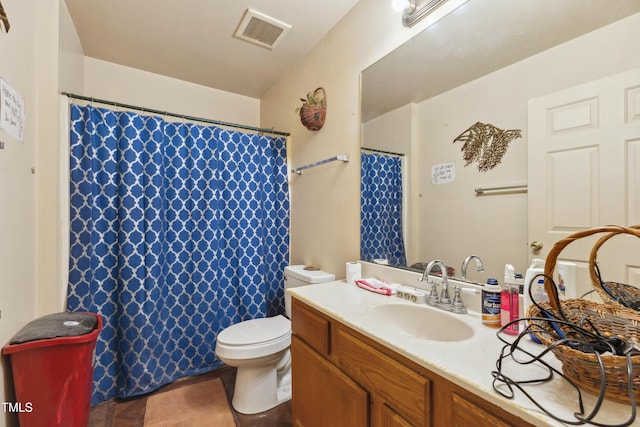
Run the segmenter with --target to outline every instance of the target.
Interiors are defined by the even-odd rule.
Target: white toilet
[[[291,341],[291,322],[287,317],[291,318],[291,299],[286,290],[290,288],[335,280],[335,275],[317,270],[305,270],[303,264],[285,267],[285,301],[286,317],[279,315],[273,317],[248,320],[230,326],[218,334],[215,353],[222,362],[230,366],[237,367],[235,388],[232,404],[235,410],[244,414],[253,414],[263,412],[291,399],[291,365],[289,348]]]

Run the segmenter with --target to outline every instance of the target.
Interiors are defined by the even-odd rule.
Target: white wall
[[[438,257],[459,270],[462,260],[472,252],[483,259],[486,270],[484,277],[502,278],[504,263],[511,262],[519,273],[527,269],[529,253],[527,230],[527,194],[475,196],[474,187],[527,183],[527,113],[529,100],[552,92],[640,66],[640,44],[628,41],[640,39],[640,13],[546,51],[421,103],[416,108],[418,147],[422,148],[417,161],[419,167],[416,193],[422,195],[415,200],[420,221],[415,233],[419,243],[419,259],[428,260]],[[475,164],[465,167],[461,151],[461,143],[452,144],[455,137],[477,121],[493,124],[501,129],[522,129],[522,138],[512,141],[500,165],[487,172],[479,172]],[[432,185],[430,173],[432,163],[456,162],[457,174],[456,181],[452,184]],[[480,278],[474,272],[470,269],[470,278]]]
[[[68,10],[63,0],[59,0],[60,9],[59,14],[59,82],[60,90],[71,93],[84,93],[84,51]]]
[[[58,203],[57,216],[47,212],[46,218],[50,221],[57,221],[49,224],[49,229],[56,234],[46,247],[47,253],[51,259],[55,259],[55,265],[50,265],[49,278],[55,273],[57,280],[39,281],[39,313],[62,311],[66,309],[66,286],[68,278],[69,240],[69,185],[68,178],[69,174],[65,172],[69,169],[68,137],[69,133],[67,99],[63,96],[58,96],[58,113],[59,141],[56,154],[58,162],[44,162],[43,167],[54,168],[58,177],[57,181],[47,182],[47,191],[57,195],[56,199]],[[84,93],[84,52],[78,35],[76,31],[64,0],[59,0],[59,26],[58,79],[60,92]]]
[[[411,155],[413,138],[412,134],[413,112],[414,103],[406,105],[369,121],[362,125],[362,146],[375,149]]]
[[[39,121],[38,126],[37,159],[37,202],[36,207],[37,235],[37,253],[36,264],[38,316],[62,310],[59,304],[57,280],[60,274],[60,265],[57,248],[59,232],[56,212],[61,208],[57,184],[60,177],[60,171],[58,166],[59,144],[58,92],[59,84],[59,7],[59,0],[48,0],[43,2],[37,2],[38,18],[37,38],[38,68],[38,77],[37,81],[38,101],[37,105]]]
[[[108,62],[85,56],[84,71],[84,95],[163,111],[253,126],[260,126],[260,100],[215,89]]]
[[[333,162],[305,171],[303,175],[291,177],[292,210],[291,225],[291,261],[295,264],[314,264],[340,278],[345,276],[345,262],[359,259],[360,203],[359,188],[360,172],[359,157],[360,135],[360,72],[390,51],[423,29],[424,22],[411,29],[402,26],[400,13],[393,11],[390,1],[372,0],[360,0],[354,7],[312,50],[304,59],[285,73],[282,77],[261,99],[261,126],[288,130],[292,134],[288,148],[290,166],[296,167],[341,154],[348,154],[351,158],[350,163]],[[312,133],[303,127],[294,111],[301,104],[298,99],[320,86],[326,90],[328,104],[326,122],[321,130]]]

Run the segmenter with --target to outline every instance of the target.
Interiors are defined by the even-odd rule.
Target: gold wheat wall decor
[[[493,168],[500,163],[507,149],[509,143],[516,138],[521,138],[521,130],[503,130],[498,128],[491,124],[486,124],[477,122],[454,139],[453,143],[460,141],[464,143],[461,149],[466,166],[474,162],[477,162],[478,171],[485,172]]]
[[[10,26],[8,18],[3,6],[2,5],[0,2],[0,23],[1,21],[4,25],[4,28],[7,33],[8,33]]]

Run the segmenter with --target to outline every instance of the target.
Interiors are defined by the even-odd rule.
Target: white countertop
[[[443,342],[422,340],[398,331],[375,327],[367,317],[366,313],[373,306],[389,303],[414,304],[395,297],[375,294],[340,280],[290,289],[286,292],[309,305],[434,372],[506,410],[535,425],[566,426],[546,415],[520,391],[516,389],[514,399],[508,399],[497,393],[492,386],[493,378],[490,372],[496,369],[496,362],[504,345],[496,335],[496,329],[482,325],[480,316],[476,311],[461,315],[451,314],[465,321],[475,331],[471,338],[456,342]],[[524,390],[535,398],[549,412],[562,419],[576,421],[572,414],[578,410],[577,393],[567,382],[557,376],[549,382],[542,385],[525,385]],[[626,421],[630,415],[630,405],[605,400],[595,421],[613,426]],[[510,357],[504,360],[503,372],[517,380],[540,378],[546,375],[539,365],[524,365],[515,363]],[[583,399],[586,415],[591,412],[596,401],[596,397],[583,391]],[[525,338],[523,347],[536,355],[545,348]],[[554,357],[550,355],[545,360],[560,370],[562,364]],[[510,342],[514,337],[500,335]],[[637,416],[633,426],[640,426]]]

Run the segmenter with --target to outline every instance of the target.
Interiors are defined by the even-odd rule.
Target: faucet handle
[[[456,313],[460,313],[463,314],[467,312],[467,310],[462,300],[461,295],[461,289],[459,286],[455,286],[454,289],[454,295],[453,300],[451,304],[452,305],[451,310]]]
[[[434,305],[440,301],[440,297],[439,297],[437,289],[438,283],[434,281],[430,281],[431,285],[431,289],[428,298],[428,302],[426,302],[430,305]]]
[[[461,297],[461,289],[459,286],[455,286],[454,289],[454,297],[452,303],[453,306],[464,306],[464,304]]]

